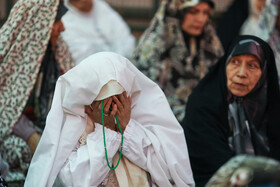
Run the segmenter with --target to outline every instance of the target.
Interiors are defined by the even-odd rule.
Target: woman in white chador
[[[66,29],[62,36],[67,43],[69,47],[71,53],[77,64],[90,55],[95,53],[100,52],[106,51],[115,52],[124,56],[128,58],[131,57],[135,47],[135,37],[131,34],[130,29],[126,23],[120,15],[103,0],[65,0],[65,4],[69,10],[67,14],[63,17],[63,22]]]
[[[240,29],[240,34],[243,35],[256,35],[259,25],[259,19],[262,9],[265,4],[266,0],[250,0],[248,1],[249,5],[249,14],[247,18],[243,24],[242,25]]]
[[[48,116],[45,130],[31,163],[25,185],[29,187],[51,186],[58,175],[62,183],[66,186],[145,186],[194,186],[194,183],[183,130],[171,111],[165,96],[158,86],[144,75],[127,59],[117,54],[109,52],[101,52],[87,58],[71,70],[59,78],[56,87],[52,107]],[[117,167],[114,171],[109,168]]]

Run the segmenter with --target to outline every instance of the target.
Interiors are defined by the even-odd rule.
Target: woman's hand
[[[121,129],[123,133],[125,129],[130,120],[131,112],[131,98],[127,96],[126,92],[123,92],[122,94],[114,96],[108,98],[103,101],[104,119],[104,126],[111,129],[112,130],[119,131],[117,124],[115,124],[115,115],[116,113]],[[89,106],[85,106],[85,111],[94,123],[97,123],[102,124],[101,111],[101,102],[99,101],[95,101]],[[110,107],[112,107],[112,108],[110,112]]]
[[[114,102],[117,107],[117,113],[116,111],[117,116],[122,132],[124,132],[126,127],[130,120],[131,114],[131,98],[127,96],[126,92],[123,92],[123,93],[117,96],[112,96]]]
[[[106,99],[103,102],[103,106],[104,122],[104,126],[112,130],[116,130],[115,125],[114,117],[117,111],[117,107],[116,106],[114,107],[113,105],[112,111],[109,110],[112,103],[112,99],[111,97]],[[101,101],[94,101],[91,105],[87,106],[85,106],[85,111],[92,121],[92,122],[102,124]]]

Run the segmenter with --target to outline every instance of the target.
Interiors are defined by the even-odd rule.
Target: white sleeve
[[[158,137],[149,130],[144,127],[135,120],[131,119],[125,130],[124,135],[123,151],[123,155],[127,157],[131,161],[137,165],[150,173],[153,180],[156,178],[169,181],[169,184],[166,184],[166,186],[173,186],[172,181],[170,174],[169,167],[166,161],[165,155],[158,139],[161,138],[168,138],[166,137]]]
[[[108,173],[110,169],[107,165],[104,148],[103,135],[103,130],[101,125],[96,124],[95,131],[87,135],[87,144],[73,150],[61,170],[59,174],[60,181],[66,186],[97,186],[102,183],[102,182]],[[106,142],[108,158],[111,165],[112,159],[118,150],[120,146],[121,140],[121,134],[116,132],[109,129],[105,128]]]

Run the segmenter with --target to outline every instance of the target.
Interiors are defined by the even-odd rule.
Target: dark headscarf
[[[63,0],[60,0],[59,3],[57,10],[57,15],[56,13],[55,21],[57,21],[61,19],[62,17],[68,10],[64,5]]]
[[[265,124],[265,130],[269,148],[269,152],[267,156],[280,160],[280,138],[279,134],[280,130],[280,97],[278,81],[274,55],[269,45],[259,38],[252,36],[239,36],[232,44],[229,51],[218,62],[200,82],[196,88],[193,91],[189,98],[186,109],[186,115],[182,123],[182,125],[185,131],[194,178],[197,186],[203,186],[215,172],[221,166],[237,153],[229,146],[229,139],[233,133],[229,125],[228,115],[230,99],[228,97],[227,81],[225,70],[226,63],[234,48],[240,41],[250,39],[259,43],[264,55],[264,58],[267,62],[267,74],[264,82],[266,82],[255,91],[244,97],[244,100],[258,96],[258,91],[264,87],[266,91],[265,97],[266,105],[259,121],[264,122]]]

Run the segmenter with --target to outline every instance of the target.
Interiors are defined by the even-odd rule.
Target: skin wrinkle
[[[202,2],[189,9],[185,15],[184,14],[184,19],[181,25],[182,30],[188,34],[192,36],[198,36],[202,34],[204,26],[205,26],[209,19],[210,15],[211,9],[208,3],[204,2]]]
[[[262,74],[262,70],[261,70],[259,61],[258,60],[255,56],[251,55],[238,55],[240,56],[235,56],[230,59],[229,62],[226,67],[227,82],[227,86],[231,93],[236,96],[242,97],[246,95],[251,92],[256,85],[260,78]]]

